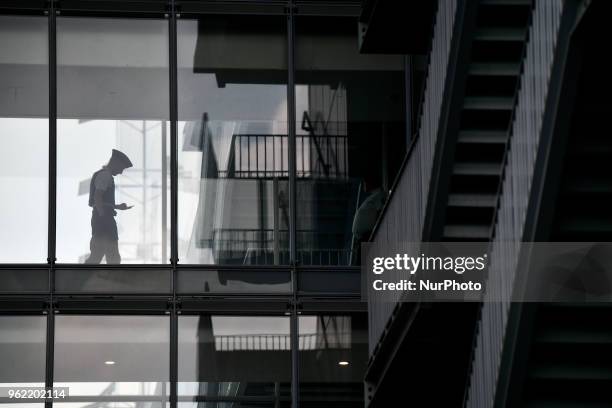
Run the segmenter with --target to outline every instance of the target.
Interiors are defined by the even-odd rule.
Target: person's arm
[[[107,204],[105,206],[103,199],[103,195],[105,190],[103,190],[96,188],[94,195],[94,205],[99,216],[103,216],[107,214],[105,213],[110,210],[111,206]],[[122,210],[126,210],[131,208],[134,206],[129,206],[125,203],[120,203],[122,204],[114,205],[113,209]]]
[[[133,207],[133,205],[130,206],[125,203],[121,203],[122,204],[115,205],[114,208],[115,209],[121,210],[125,210],[129,209]]]

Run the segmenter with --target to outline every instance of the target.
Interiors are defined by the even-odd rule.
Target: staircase
[[[538,308],[535,319],[536,327],[530,353],[527,375],[523,392],[523,407],[550,407],[595,408],[612,406],[610,388],[612,381],[612,306],[608,304],[563,304],[544,304]]]
[[[466,71],[457,72],[455,82],[451,87],[446,135],[440,150],[438,185],[432,201],[431,227],[426,221],[428,238],[445,242],[485,242],[491,241],[502,180],[502,174],[513,115],[532,8],[530,0],[466,0],[463,35],[470,35],[458,44],[458,69],[464,67]],[[423,400],[419,406],[463,406],[474,346],[473,342],[480,304],[464,302],[460,303],[434,303],[421,305],[411,325],[410,346],[422,353],[423,358],[408,354],[412,367],[418,367],[418,388]],[[439,384],[445,384],[444,394],[439,393]],[[436,208],[436,202],[443,204]]]
[[[573,407],[587,408],[612,407],[612,303],[555,303],[538,305],[535,312],[533,337],[529,349],[526,377],[524,381],[521,406],[528,407]],[[608,98],[612,90],[612,80],[609,75],[612,63],[602,61],[594,48],[582,54],[582,70],[577,83],[578,93],[575,100],[568,142],[561,172],[559,190],[555,204],[550,240],[564,242],[612,242],[612,139],[607,131],[612,110]],[[598,29],[601,25],[593,24],[593,38],[599,38]]]
[[[468,0],[468,5],[475,8],[468,16],[476,15],[469,20],[471,37],[469,41],[466,73],[462,99],[451,101],[451,108],[460,110],[457,117],[449,119],[449,130],[446,135],[455,149],[445,152],[447,163],[441,163],[441,168],[448,172],[448,195],[439,199],[447,202],[435,211],[444,215],[442,222],[434,227],[433,236],[445,242],[489,242],[493,236],[496,212],[502,181],[502,175],[513,116],[532,9],[531,0],[481,0],[475,5]],[[439,406],[462,406],[465,402],[465,387],[468,380],[472,358],[473,343],[480,305],[476,303],[452,303],[428,305],[439,317],[426,333],[432,337],[434,332],[440,342],[449,337],[453,337],[453,345],[445,344],[445,348],[452,350],[446,358],[436,361],[446,372],[439,380],[456,384],[457,390],[448,390],[449,397]],[[450,116],[456,115],[456,111],[450,110]],[[439,329],[440,326],[454,329]],[[457,321],[462,324],[453,326]]]
[[[487,241],[491,238],[494,213],[500,186],[502,168],[508,135],[513,113],[515,97],[531,8],[531,1],[511,0],[481,0],[478,5],[476,26],[472,40],[471,53],[452,169],[442,237],[442,241]]]

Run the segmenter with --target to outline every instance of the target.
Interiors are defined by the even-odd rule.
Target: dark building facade
[[[597,57],[597,35],[601,35],[610,4],[599,1],[448,1],[437,2],[427,60],[422,106],[404,164],[373,236],[374,248],[381,251],[397,242],[484,242],[490,251],[486,294],[482,303],[402,302],[402,294],[371,293],[369,308],[370,360],[365,378],[368,407],[388,406],[401,397],[414,406],[518,407],[545,406],[609,406],[608,379],[610,344],[605,338],[610,299],[602,301],[519,302],[533,279],[523,273],[524,242],[609,242],[608,201],[609,172],[606,167],[609,138],[603,121],[610,109],[607,98],[610,82],[604,73],[608,64]],[[419,16],[430,12],[413,3],[400,10],[399,5],[381,1],[370,12],[371,25],[366,24],[363,43],[375,48],[375,43],[393,34],[380,29],[382,20],[400,14]],[[581,276],[575,276],[575,286],[587,287]],[[604,293],[609,282],[601,281],[597,291]]]

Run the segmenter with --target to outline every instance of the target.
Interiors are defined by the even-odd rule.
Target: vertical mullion
[[[288,121],[288,160],[289,188],[290,240],[289,247],[291,264],[295,264],[296,258],[296,158],[295,127],[295,92],[294,88],[295,84],[294,75],[294,25],[293,2],[290,2],[289,10],[287,15],[288,47],[287,51],[288,61],[287,105],[288,109],[287,115]]]
[[[412,92],[413,70],[413,63],[412,56],[408,55],[405,58],[404,74],[405,74],[404,80],[405,92],[405,109],[406,111],[405,115],[406,121],[406,151],[410,144],[412,138],[413,132],[412,103]]]
[[[246,177],[251,179],[251,135],[247,133],[246,137],[247,141],[247,170]]]
[[[48,72],[49,76],[48,83],[49,110],[48,119],[49,133],[48,137],[49,147],[48,178],[48,255],[47,262],[49,266],[49,301],[47,310],[45,371],[45,387],[52,387],[54,382],[53,376],[54,358],[54,329],[55,325],[53,299],[55,272],[54,267],[56,259],[56,176],[57,120],[57,77],[56,16],[55,1],[50,1],[46,12],[48,16]],[[45,408],[52,408],[53,401],[45,401]]]
[[[176,408],[178,404],[177,390],[178,376],[178,313],[176,300],[172,302],[170,313],[170,408]]]
[[[55,312],[52,299],[50,299],[46,313],[47,322],[46,325],[46,343],[45,347],[46,351],[45,364],[45,387],[49,388],[53,387],[54,379],[53,380],[54,356],[54,352]],[[45,408],[52,408],[53,401],[45,401]]]
[[[48,257],[47,262],[52,268],[56,260],[56,186],[56,170],[57,166],[56,161],[57,139],[57,91],[56,58],[56,15],[55,2],[50,0],[48,12],[48,67],[49,81],[48,85],[49,107],[48,118],[49,134],[48,191]]]
[[[297,302],[297,263],[296,222],[297,218],[296,211],[296,128],[295,86],[294,58],[295,34],[294,25],[295,25],[293,0],[290,0],[287,16],[287,56],[288,82],[287,86],[288,152],[289,198],[289,213],[290,217],[289,230],[289,250],[292,275],[292,296],[290,320],[291,362],[291,394],[292,408],[299,408],[299,348]]]
[[[290,333],[291,365],[291,394],[292,408],[299,408],[299,392],[300,388],[299,377],[299,322],[297,297],[294,293],[294,300],[291,304],[290,325]],[[295,268],[292,269],[295,273]]]
[[[174,268],[178,262],[178,244],[177,223],[178,213],[177,209],[178,201],[178,160],[177,131],[178,110],[177,91],[177,27],[174,0],[171,0],[171,9],[169,15],[169,68],[170,82],[169,86],[170,106],[170,123],[171,171],[171,252],[170,260]]]
[[[171,191],[171,226],[170,237],[171,241],[170,260],[172,267],[172,297],[170,313],[170,371],[169,375],[170,383],[170,408],[177,408],[178,353],[178,325],[177,306],[176,287],[178,256],[178,232],[177,228],[178,220],[178,135],[177,123],[178,119],[177,72],[177,17],[175,1],[170,0],[169,20],[169,83],[170,149],[171,158],[170,163],[171,181],[170,185]]]

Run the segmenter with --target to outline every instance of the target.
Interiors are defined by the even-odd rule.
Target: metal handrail
[[[438,3],[433,30],[425,80],[419,111],[417,131],[409,144],[407,152],[369,239],[373,246],[385,245],[385,240],[408,241],[421,241],[425,214],[425,208],[433,166],[435,150],[443,107],[445,85],[447,81],[448,67],[451,56],[458,4],[458,0],[446,0]],[[369,302],[370,353],[372,354],[385,331],[385,327],[401,294],[395,293],[376,293],[377,296],[389,296],[384,302]],[[392,211],[396,211],[399,217],[403,218],[400,231],[396,222],[388,215]],[[399,190],[409,199],[393,199]],[[379,232],[384,229],[384,233]]]
[[[284,134],[233,134],[230,145],[227,169],[218,171],[218,178],[260,179],[289,178],[288,161],[281,155],[288,143],[288,135]],[[329,166],[323,158],[323,152],[314,131],[312,129],[309,135],[297,135],[296,138],[300,140],[311,140],[315,147],[319,161],[324,171],[320,173],[306,165],[296,169],[296,177],[301,178],[316,178],[321,177],[330,178]],[[348,135],[334,135],[324,134],[331,150],[331,141],[334,140],[336,145],[347,147]],[[339,169],[338,151],[332,151],[332,158],[336,164],[336,170],[334,179],[346,179],[348,175],[345,168]],[[242,153],[243,143],[246,143],[246,155]],[[260,159],[258,150],[263,150],[264,157]],[[255,149],[252,156],[251,148]],[[280,155],[279,161],[276,159]],[[250,157],[254,156],[252,161]]]

